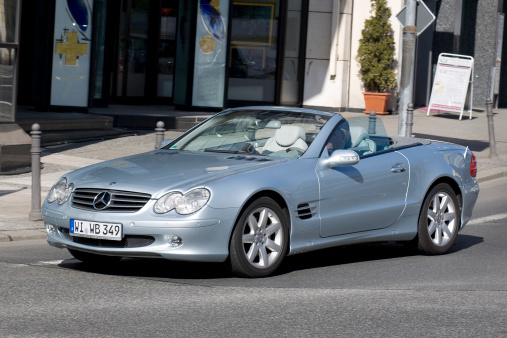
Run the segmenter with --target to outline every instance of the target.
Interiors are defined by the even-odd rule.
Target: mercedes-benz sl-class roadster
[[[459,145],[417,138],[388,137],[380,118],[366,115],[345,119],[339,114],[307,109],[284,107],[244,107],[220,112],[154,151],[104,162],[76,170],[61,177],[51,189],[43,204],[42,211],[50,245],[67,249],[77,259],[89,264],[110,264],[124,257],[147,258],[162,258],[181,261],[226,262],[235,276],[260,277],[272,274],[282,263],[286,256],[339,245],[384,241],[405,241],[424,254],[443,254],[450,250],[459,232],[469,221],[479,193],[476,158],[469,149]]]

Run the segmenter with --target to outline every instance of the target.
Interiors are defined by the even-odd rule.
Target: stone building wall
[[[489,93],[491,78],[491,68],[495,66],[498,0],[477,0],[471,1],[463,0],[456,4],[457,0],[443,0],[436,1],[435,14],[437,18],[433,39],[433,65],[436,65],[440,53],[450,53],[474,56],[473,107],[484,107]],[[461,3],[461,9],[456,7]],[[461,18],[459,10],[463,11]]]

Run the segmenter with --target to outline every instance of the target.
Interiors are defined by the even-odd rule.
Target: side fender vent
[[[312,203],[311,204],[307,203],[303,203],[298,205],[296,210],[297,214],[300,219],[309,219],[315,215],[316,214],[315,209],[316,209],[316,205]]]

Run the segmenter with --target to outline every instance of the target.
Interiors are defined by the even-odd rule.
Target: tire
[[[432,188],[424,200],[419,218],[418,227],[418,248],[421,253],[431,255],[436,255],[443,254],[449,251],[456,239],[461,223],[461,212],[456,194],[448,184],[442,183]]]
[[[281,264],[287,252],[289,237],[289,224],[287,212],[282,209],[275,201],[267,197],[261,197],[250,204],[244,211],[237,222],[231,238],[230,247],[230,262],[233,275],[240,277],[263,277],[272,274]]]
[[[113,256],[109,256],[96,254],[80,251],[72,249],[67,249],[73,257],[85,263],[93,265],[107,265],[118,262],[122,257]]]

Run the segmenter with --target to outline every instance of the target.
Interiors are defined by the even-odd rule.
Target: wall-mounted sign
[[[88,107],[90,71],[92,26],[92,18],[93,0],[56,0],[55,11],[54,40],[51,92],[51,105],[60,106]]]
[[[460,121],[462,117],[465,103],[468,97],[468,108],[471,119],[472,117],[472,103],[473,81],[473,74],[474,60],[471,56],[442,53],[439,56],[434,79],[427,115],[429,115],[432,109],[455,112],[460,112]]]

